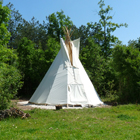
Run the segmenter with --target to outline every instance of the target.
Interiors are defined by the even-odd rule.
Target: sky
[[[85,25],[89,22],[98,22],[100,18],[98,15],[99,8],[98,4],[99,0],[3,0],[3,6],[7,5],[10,1],[14,6],[14,8],[19,11],[19,12],[25,20],[29,21],[31,20],[33,16],[41,23],[43,23],[43,20],[46,21],[46,16],[48,16],[53,13],[59,12],[63,10],[65,15],[70,17],[73,22],[73,24],[80,28],[81,25]],[[113,34],[119,38],[122,42],[122,43],[127,45],[128,41],[131,40],[137,40],[140,36],[140,7],[139,9],[140,4],[140,0],[104,0],[106,7],[108,5],[113,8],[113,9],[110,14],[113,18],[111,22],[120,24],[123,23],[127,23],[128,27],[127,28],[123,27],[116,29],[116,30]]]

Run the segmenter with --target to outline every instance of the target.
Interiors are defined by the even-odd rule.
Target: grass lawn
[[[34,109],[26,112],[30,113],[31,118],[27,119],[13,118],[7,119],[0,121],[0,140],[56,140],[140,140],[140,105],[129,105],[120,105],[115,107],[105,108],[94,108],[74,110],[48,110]]]

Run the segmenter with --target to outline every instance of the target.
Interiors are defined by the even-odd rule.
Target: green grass
[[[11,118],[0,121],[0,140],[56,140],[140,140],[140,105],[121,105],[116,107],[106,108],[94,108],[74,110],[48,110],[34,109],[26,112],[30,113],[31,118],[23,120],[19,118]]]

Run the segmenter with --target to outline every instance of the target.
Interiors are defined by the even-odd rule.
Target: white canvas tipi
[[[80,39],[75,40],[71,42],[72,55],[71,56],[72,60],[72,64],[70,59],[68,50],[65,43],[63,39],[61,38],[60,40],[61,48],[59,52],[51,66],[46,74],[38,87],[31,98],[29,102],[32,103],[38,104],[59,105],[83,105],[81,106],[89,105],[93,105],[95,106],[103,103],[100,99],[96,91],[79,59],[79,55]]]

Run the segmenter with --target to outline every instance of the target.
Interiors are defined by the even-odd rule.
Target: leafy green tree
[[[112,67],[111,68],[112,56],[112,50],[114,45],[120,42],[117,37],[111,34],[117,29],[123,26],[125,26],[126,28],[127,24],[119,24],[111,22],[111,21],[113,18],[114,17],[110,16],[110,11],[111,13],[112,9],[109,5],[105,9],[104,7],[105,5],[103,0],[100,0],[98,4],[100,9],[98,13],[99,17],[100,15],[100,19],[98,22],[92,23],[87,23],[87,26],[84,27],[84,30],[81,31],[81,33],[85,39],[84,43],[83,41],[82,43],[82,47],[81,52],[87,47],[85,46],[90,46],[94,48],[92,44],[85,40],[89,37],[93,40],[94,40],[94,44],[98,44],[100,51],[94,50],[96,51],[92,52],[91,50],[92,55],[91,53],[88,57],[90,58],[92,62],[85,66],[87,70],[91,71],[91,75],[94,75],[94,73],[97,73],[98,80],[97,81],[98,85],[99,86],[95,86],[97,90],[98,93],[104,95],[110,95],[116,93],[116,80],[115,73]],[[100,64],[96,64],[96,60],[95,63],[93,60],[93,56],[98,58],[99,63]],[[99,70],[95,68],[93,70],[92,66],[95,65],[91,63],[94,63],[98,66],[99,65]],[[94,85],[96,85],[93,78],[91,78],[93,82]],[[105,60],[101,63],[99,62],[102,60]],[[95,52],[98,52],[98,54],[96,53]],[[88,64],[88,60],[87,63]]]
[[[131,46],[135,48],[138,48],[140,52],[140,38],[136,39],[138,40],[131,40],[128,42],[128,46]]]
[[[63,31],[63,27],[66,26],[69,28],[73,26],[73,24],[69,17],[64,15],[64,13],[63,11],[54,13],[45,18],[47,19],[47,23],[46,24],[44,20],[43,23],[44,24],[40,24],[38,20],[36,20],[34,16],[29,22],[22,18],[22,16],[17,9],[16,11],[14,7],[13,9],[13,4],[9,3],[7,6],[11,11],[10,17],[11,16],[10,20],[8,22],[8,30],[11,34],[10,40],[8,44],[10,48],[18,48],[19,44],[20,44],[20,40],[24,37],[28,38],[30,40],[36,44],[36,48],[39,48],[40,45],[44,51],[45,49],[46,51],[47,47],[46,40],[50,37],[54,38],[58,41],[60,41],[60,37],[63,37],[64,35]]]
[[[45,59],[47,63],[47,69],[49,69],[49,68],[57,55],[60,49],[60,43],[57,42],[56,39],[52,38],[49,38],[47,41],[47,47],[48,47],[45,51]]]
[[[87,24],[92,30],[93,37],[96,43],[97,43],[101,46],[102,50],[102,53],[106,58],[111,55],[111,49],[114,45],[116,43],[119,41],[118,38],[111,34],[112,33],[118,28],[122,27],[123,26],[127,27],[127,26],[126,22],[125,24],[119,24],[111,22],[111,21],[113,18],[110,14],[111,10],[113,10],[113,8],[108,5],[107,8],[104,8],[105,5],[103,0],[100,0],[98,4],[99,4],[100,12],[99,10],[98,14],[100,17],[100,18],[99,22],[95,22],[93,25],[93,23],[89,23]]]
[[[10,10],[11,11],[10,14],[10,18],[8,22],[8,28],[7,26],[8,31],[12,34],[11,35],[8,45],[9,45],[9,47],[13,48],[17,48],[18,40],[17,41],[18,35],[18,30],[17,29],[18,25],[22,23],[23,21],[22,16],[17,9],[16,11],[14,7],[10,2],[6,5]]]
[[[80,59],[89,76],[97,91],[100,95],[102,95],[104,91],[103,92],[104,86],[103,88],[104,83],[104,79],[105,67],[106,63],[105,65],[105,59],[100,55],[101,51],[100,45],[99,47],[94,41],[91,37],[86,40],[86,45],[87,43],[86,47],[83,48],[80,55]]]
[[[1,5],[3,4],[0,2],[0,45],[4,45],[8,43],[10,36],[10,34],[7,29],[7,23],[9,19],[10,10],[6,7]]]
[[[73,40],[79,38],[80,38],[80,50],[81,50],[85,47],[86,47],[87,44],[88,46],[87,42],[88,44],[87,40],[90,36],[91,38],[91,32],[89,27],[87,26],[82,25],[78,28],[75,26],[73,26],[74,30],[73,34],[71,38]]]
[[[22,92],[20,91],[21,94],[20,95],[23,93],[25,93],[25,97],[26,96],[31,92],[32,92],[34,83],[34,79],[33,79],[35,75],[34,76],[34,71],[38,68],[34,68],[33,65],[33,63],[35,59],[34,57],[36,57],[35,54],[36,56],[35,51],[35,47],[34,49],[35,44],[31,41],[26,38],[23,38],[21,41],[17,50],[19,59],[18,58],[19,64],[19,68],[22,73],[24,76],[24,84],[22,90],[21,88]]]
[[[11,99],[16,95],[19,88],[21,88],[22,84],[21,79],[21,75],[19,71],[16,67],[17,63],[17,56],[14,52],[14,50],[8,49],[6,45],[7,44],[9,39],[10,39],[10,34],[7,29],[7,23],[9,18],[10,10],[9,11],[8,7],[2,6],[1,2],[0,4],[0,110],[2,109],[6,109],[9,105]]]
[[[113,53],[112,58],[113,58],[112,65],[116,73],[116,76],[118,80],[118,90],[119,96],[121,101],[126,102],[140,102],[140,97],[139,93],[140,87],[140,53],[138,49],[132,46],[128,46],[128,47],[120,45],[118,45],[113,49]]]
[[[43,24],[43,25],[39,23],[40,22],[33,17],[29,22],[25,20],[23,20],[22,24],[19,24],[17,28],[18,34],[18,40],[20,40],[24,37],[28,38],[30,40],[36,44],[36,48],[40,47],[38,46],[41,45],[43,50],[44,50],[48,47],[46,46],[47,34],[47,26],[44,21]]]
[[[54,59],[57,54],[60,47],[60,45],[52,38],[48,39],[47,43],[48,49],[47,48],[44,52],[43,50],[39,48],[37,50],[35,43],[34,43],[26,38],[24,37],[21,41],[19,46],[17,50],[19,59],[19,68],[23,74],[24,76],[24,85],[20,92],[20,95],[27,96],[27,97],[31,96],[41,81],[45,74],[49,68]]]
[[[36,20],[34,16],[29,22],[22,18],[22,16],[19,12],[19,11],[14,8],[13,4],[9,3],[8,5],[7,3],[7,7],[11,10],[10,19],[8,22],[8,30],[11,34],[10,40],[8,44],[10,48],[18,48],[20,41],[23,37],[25,37],[34,42],[35,44],[36,42],[36,48],[39,48],[37,47],[42,46],[42,50],[43,48],[44,50],[48,47],[46,47],[47,33],[47,25],[43,20],[43,24],[40,24],[38,20]]]
[[[63,27],[66,26],[69,28],[71,28],[73,26],[73,22],[69,19],[71,18],[67,16],[67,17],[65,16],[63,11],[59,12],[53,13],[47,17],[48,22],[47,26],[48,30],[48,36],[49,36],[56,39],[57,41],[61,40],[59,39],[64,36]]]

